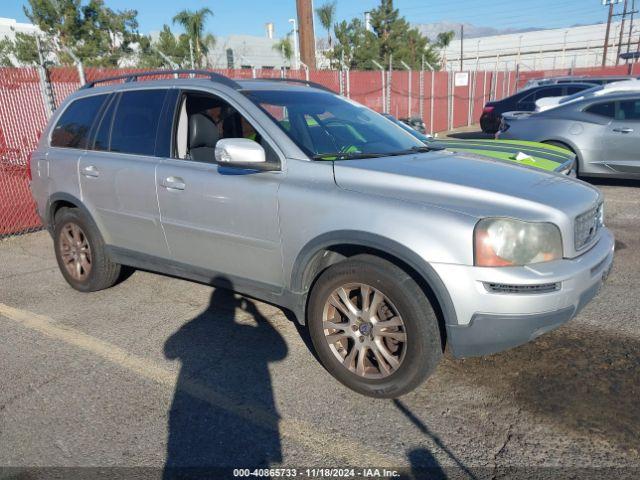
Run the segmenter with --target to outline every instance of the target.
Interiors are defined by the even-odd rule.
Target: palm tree
[[[323,27],[327,30],[328,36],[329,49],[333,48],[332,47],[332,39],[331,30],[333,26],[335,17],[336,9],[336,0],[326,3],[315,9],[315,11]]]
[[[284,58],[290,61],[293,55],[293,50],[290,39],[289,37],[284,37],[273,45],[272,49],[282,54]]]
[[[436,40],[436,46],[441,49],[442,67],[444,68],[446,65],[446,48],[448,47],[455,36],[455,31],[448,31],[446,32],[442,32],[437,35]]]
[[[205,7],[195,11],[185,9],[179,12],[173,17],[173,24],[178,23],[184,28],[185,32],[193,43],[196,53],[196,61],[198,66],[201,66],[202,60],[207,53],[209,49],[215,41],[214,37],[210,34],[204,35],[204,27],[207,17],[214,14],[211,9]]]

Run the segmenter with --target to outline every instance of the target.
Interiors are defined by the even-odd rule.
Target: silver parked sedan
[[[515,112],[505,114],[499,137],[503,139],[515,139],[542,142],[566,147],[577,155],[577,173],[581,176],[629,178],[640,178],[640,91],[614,92],[606,93],[600,86],[590,91],[564,98],[557,107],[539,113]]]

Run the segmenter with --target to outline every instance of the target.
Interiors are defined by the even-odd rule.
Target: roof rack
[[[176,69],[172,70],[159,70],[134,73],[102,78],[88,82],[81,89],[93,88],[95,84],[118,80],[124,80],[124,83],[134,82],[138,80],[138,78],[143,77],[162,75],[200,75],[209,77],[211,81],[219,83],[237,90],[241,88],[239,84],[233,80],[223,75],[214,72],[203,70]]]
[[[285,78],[275,78],[263,77],[259,77],[252,80],[274,81],[279,82],[286,82],[304,84],[310,87],[321,89],[332,93],[336,93],[334,91],[327,87],[321,84],[314,82],[306,80],[299,79]]]

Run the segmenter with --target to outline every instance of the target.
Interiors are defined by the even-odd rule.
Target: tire
[[[90,292],[97,291],[111,287],[117,282],[121,272],[121,266],[109,260],[106,254],[103,239],[93,221],[78,208],[65,208],[59,210],[55,215],[53,232],[54,248],[58,265],[63,276],[70,286],[81,292]],[[81,267],[76,268],[79,262]]]
[[[553,141],[545,141],[541,143],[557,147],[562,148],[571,152],[576,156],[574,168],[566,175],[573,178],[578,178],[578,158],[576,152],[569,146],[561,142]]]
[[[371,255],[358,255],[328,268],[319,276],[310,293],[307,314],[307,322],[312,342],[320,360],[329,373],[350,389],[368,396],[380,398],[396,398],[412,390],[422,383],[436,368],[442,355],[441,336],[435,311],[420,287],[405,271],[390,262]],[[340,299],[340,310],[334,305],[341,294],[335,292],[343,293],[361,315],[353,321],[354,316],[351,312],[351,321],[342,311],[349,311],[347,304]],[[362,299],[366,295],[369,304],[378,303],[371,316],[362,311]],[[385,360],[389,354],[395,358],[395,365]],[[381,324],[381,317],[390,322],[388,328]],[[362,293],[369,287],[368,295]],[[325,328],[329,325],[340,328]],[[384,297],[380,303],[380,294]]]

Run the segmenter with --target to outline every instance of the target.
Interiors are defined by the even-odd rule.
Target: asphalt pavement
[[[196,283],[138,270],[112,289],[90,294],[77,293],[64,282],[55,262],[50,236],[42,232],[0,240],[0,466],[17,468],[4,471],[4,477],[36,478],[38,470],[19,473],[25,467],[85,467],[80,476],[89,477],[88,467],[147,467],[126,472],[125,477],[163,478],[174,466],[373,468],[401,471],[405,478],[507,478],[519,472],[526,478],[562,473],[598,478],[606,467],[633,478],[640,470],[640,182],[598,182],[605,195],[606,222],[616,235],[617,252],[613,271],[599,296],[568,324],[522,347],[487,357],[456,361],[448,352],[434,375],[422,386],[398,401],[369,399],[347,389],[332,378],[309,352],[307,335],[279,308]]]

